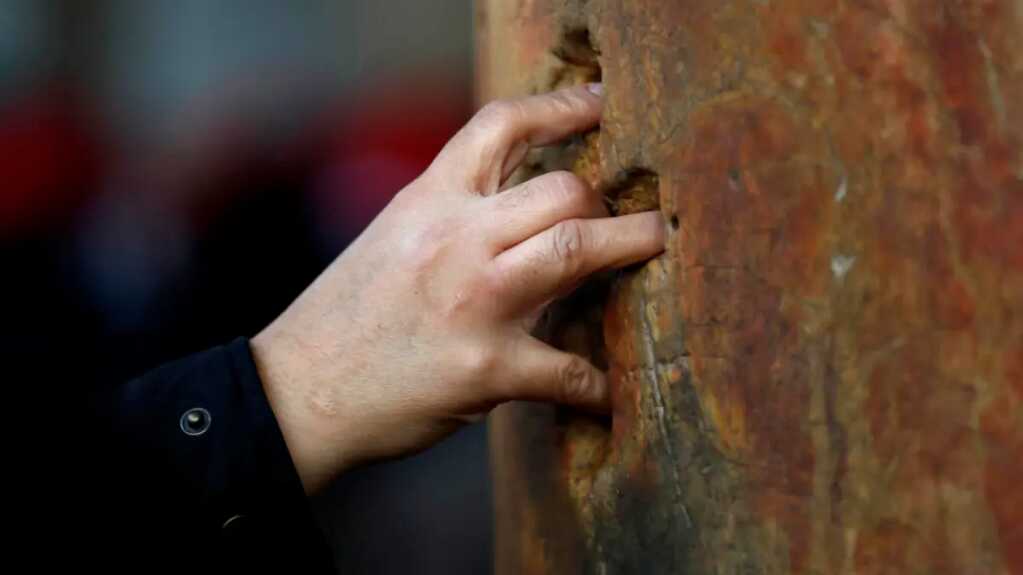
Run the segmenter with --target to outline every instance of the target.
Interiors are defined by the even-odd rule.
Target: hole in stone
[[[565,67],[557,71],[553,84],[557,87],[573,85],[590,82],[598,82],[602,80],[602,70],[598,59],[599,51],[595,49],[590,32],[585,28],[571,28],[563,31],[559,40],[551,52],[565,63]]]
[[[677,231],[679,228],[679,220],[677,215],[672,215],[670,219],[670,224],[672,229]]]
[[[621,215],[659,209],[660,205],[659,182],[658,175],[653,171],[642,168],[634,168],[624,172],[618,177],[613,180],[604,192],[604,197],[613,215]]]
[[[613,272],[603,272],[590,278],[573,292],[547,310],[544,339],[559,349],[571,352],[586,358],[599,369],[606,370],[608,366],[603,330],[604,304],[610,293],[611,281],[614,276]]]
[[[554,49],[555,55],[566,62],[574,65],[599,68],[598,58],[599,52],[594,48],[591,35],[588,29],[583,28],[565,30],[559,42]]]

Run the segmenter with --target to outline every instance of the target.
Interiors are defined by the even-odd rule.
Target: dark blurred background
[[[38,423],[42,409],[53,428],[91,392],[116,385],[163,362],[258,331],[274,317],[353,239],[395,192],[417,175],[471,112],[472,13],[470,0],[309,1],[251,0],[0,0],[0,245],[5,309],[2,346],[8,382],[37,396],[27,416]],[[476,425],[421,456],[351,473],[313,503],[343,572],[481,573],[491,570],[491,512],[484,429]],[[71,458],[59,484],[71,489],[83,460]],[[58,440],[41,457],[63,461]]]

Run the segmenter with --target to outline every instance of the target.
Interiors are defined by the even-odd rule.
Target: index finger
[[[437,163],[464,173],[471,188],[478,193],[486,195],[496,192],[502,178],[520,163],[529,147],[551,144],[567,136],[594,127],[600,119],[602,104],[602,84],[587,84],[538,95],[517,99],[493,101],[484,106],[448,143],[437,157]]]

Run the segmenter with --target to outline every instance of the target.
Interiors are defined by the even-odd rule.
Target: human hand
[[[602,105],[599,84],[487,105],[445,146],[429,168],[399,193],[353,244],[274,322],[250,341],[266,393],[307,492],[319,490],[344,469],[366,461],[410,453],[427,447],[501,403],[515,399],[552,401],[592,410],[608,409],[609,395],[605,376],[581,357],[553,349],[530,333],[547,303],[568,293],[591,273],[646,260],[664,250],[664,221],[656,211],[609,218],[600,196],[569,172],[550,172],[501,192],[501,185],[533,146],[543,146],[598,123]]]

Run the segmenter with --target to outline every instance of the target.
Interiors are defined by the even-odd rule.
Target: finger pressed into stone
[[[563,295],[575,287],[582,279],[598,271],[617,268],[651,258],[664,251],[665,235],[663,219],[659,212],[651,211],[610,218],[564,220],[496,256],[494,260],[495,271],[503,298],[502,305],[512,311],[532,309],[540,303]]]

